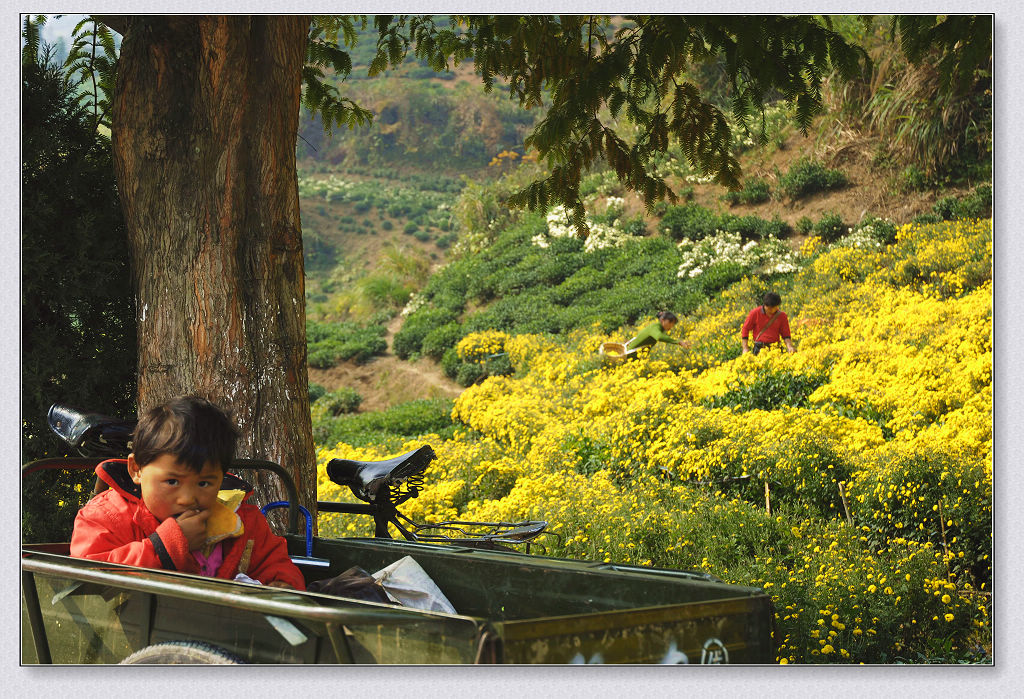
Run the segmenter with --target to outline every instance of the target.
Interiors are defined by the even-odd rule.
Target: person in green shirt
[[[683,340],[677,340],[668,335],[678,322],[677,318],[672,312],[662,311],[657,314],[657,320],[647,325],[632,339],[626,344],[627,352],[631,353],[637,349],[645,347],[652,347],[659,341],[678,345],[682,347],[687,347],[691,344]]]

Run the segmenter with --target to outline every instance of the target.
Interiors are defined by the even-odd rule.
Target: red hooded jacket
[[[96,467],[97,476],[111,487],[92,498],[77,514],[71,539],[71,556],[129,565],[199,574],[200,568],[177,521],[171,517],[159,523],[142,501],[140,488],[128,474],[126,460],[114,459],[103,462]],[[224,559],[214,577],[232,580],[239,571],[265,584],[277,581],[284,582],[299,590],[305,590],[304,577],[288,556],[286,540],[271,531],[266,519],[256,506],[243,501],[237,511],[245,528],[242,536],[222,541]],[[232,474],[226,474],[221,488],[246,490],[246,501],[252,493],[251,486]]]

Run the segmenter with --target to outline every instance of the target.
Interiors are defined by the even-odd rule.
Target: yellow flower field
[[[613,337],[583,330],[564,338],[483,333],[465,338],[457,348],[463,359],[507,351],[516,374],[490,378],[466,390],[454,405],[453,419],[463,427],[449,440],[428,434],[405,445],[406,450],[428,442],[438,454],[422,494],[403,508],[412,519],[547,520],[563,542],[547,547],[550,555],[704,570],[731,582],[762,587],[775,599],[780,663],[916,662],[990,643],[992,444],[991,220],[901,227],[896,244],[878,251],[805,244],[803,270],[790,276],[782,293],[798,353],[772,352],[737,357],[740,325],[755,300],[756,279],[738,283],[679,324],[693,347],[657,346],[637,361],[602,365],[596,351],[602,342],[630,337],[629,327]],[[333,501],[348,497],[323,474],[330,458],[383,458],[394,454],[340,444],[320,449],[319,498]],[[334,536],[371,533],[370,522],[323,516],[320,532]]]

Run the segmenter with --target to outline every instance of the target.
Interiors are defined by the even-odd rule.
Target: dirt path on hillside
[[[309,368],[309,381],[320,385],[329,390],[336,390],[346,386],[355,389],[363,398],[359,412],[381,411],[395,405],[417,399],[441,397],[454,398],[464,389],[446,376],[438,364],[427,357],[414,362],[401,360],[391,352],[394,335],[401,326],[402,319],[398,317],[389,322],[386,338],[388,349],[386,353],[361,364],[350,361],[343,362],[329,369]]]

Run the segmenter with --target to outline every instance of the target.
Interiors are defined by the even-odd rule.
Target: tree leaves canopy
[[[691,165],[727,187],[739,187],[740,166],[730,152],[731,128],[723,111],[702,99],[699,88],[687,79],[687,69],[722,55],[734,93],[732,117],[745,128],[751,116],[762,115],[766,98],[780,95],[795,106],[798,124],[805,129],[821,108],[822,77],[833,68],[846,78],[855,75],[869,61],[863,49],[847,44],[824,17],[636,15],[617,23],[602,15],[456,15],[448,26],[438,26],[430,16],[375,16],[379,39],[370,75],[400,64],[410,52],[438,71],[471,59],[487,91],[500,81],[525,109],[547,105],[547,114],[526,141],[550,167],[548,175],[511,196],[508,205],[542,209],[562,203],[579,232],[586,232],[579,186],[581,176],[601,159],[608,163],[626,186],[641,194],[649,208],[663,197],[675,202],[677,196],[649,166],[653,154],[666,151],[671,140],[678,141]],[[638,127],[637,137],[629,144],[614,124],[621,114]]]

